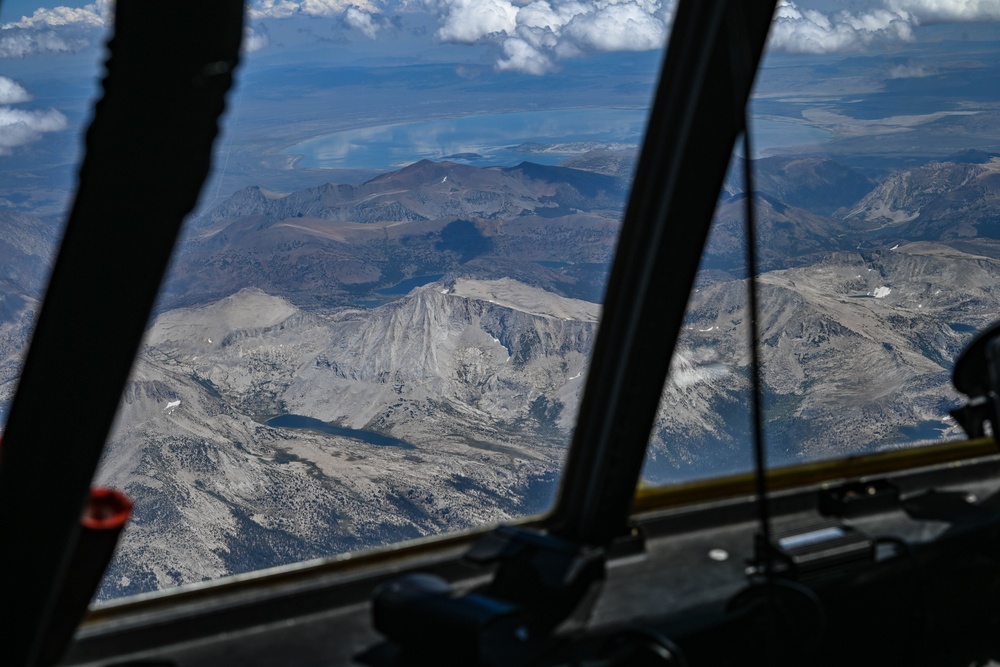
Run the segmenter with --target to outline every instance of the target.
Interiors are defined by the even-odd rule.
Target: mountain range
[[[289,194],[248,187],[191,222],[133,371],[101,469],[100,480],[126,489],[138,508],[100,595],[112,597],[505,520],[548,507],[571,434],[622,215],[634,151],[595,151],[559,168],[525,163],[502,169],[423,161],[362,183],[327,185]],[[949,367],[964,343],[999,311],[1000,245],[996,231],[1000,157],[970,152],[877,176],[818,155],[757,159],[753,200],[761,255],[761,329],[767,432],[773,464],[841,456],[959,433],[945,415],[958,399],[949,386]],[[749,468],[747,403],[749,387],[743,217],[748,198],[736,169],[727,180],[653,432],[644,478],[655,484]],[[0,212],[0,237],[6,262],[0,280],[0,398],[10,400],[56,236],[52,226],[36,218]]]
[[[0,419],[5,418],[7,406],[14,394],[22,360],[29,340],[57,243],[57,230],[38,217],[0,209],[0,255],[3,259],[0,269]]]
[[[421,287],[399,300],[371,310],[301,311],[286,300],[249,288],[211,304],[165,312],[153,322],[135,367],[97,479],[125,490],[135,499],[136,512],[102,590],[103,598],[138,592],[496,522],[547,508],[565,449],[564,432],[571,424],[600,307],[560,297],[511,281],[460,280]],[[306,415],[297,428],[268,425],[281,415]]]

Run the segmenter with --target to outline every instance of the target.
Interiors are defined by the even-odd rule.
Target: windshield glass
[[[261,0],[250,3],[241,65],[201,203],[187,225],[133,370],[98,478],[135,498],[135,513],[99,594],[106,599],[485,525],[547,510],[556,490],[600,314],[600,304],[672,12],[672,2],[308,2]],[[753,104],[755,199],[760,229],[766,427],[772,465],[843,455],[958,434],[946,414],[957,398],[947,385],[951,361],[964,342],[995,313],[995,224],[999,16],[991,4],[873,1],[782,3]],[[0,412],[6,413],[73,186],[82,132],[97,89],[110,3],[81,1],[43,8],[7,0],[0,28],[0,159],[5,161],[0,237],[9,269],[2,278]],[[650,447],[645,479],[659,484],[749,469],[745,292],[741,221],[745,189],[735,168],[726,186]]]
[[[97,480],[124,490],[135,500],[134,514],[99,593],[100,600],[506,521],[546,510],[554,497],[601,309],[600,305],[669,24],[671,3],[351,3],[260,0],[249,4],[243,58],[216,146],[213,172],[186,227],[133,369]],[[108,2],[42,8],[6,1],[0,43],[4,113],[32,126],[20,135],[4,124],[5,226],[34,232],[33,283],[3,293],[11,313],[2,399],[6,410],[71,193],[79,143],[96,89],[110,11]]]
[[[0,211],[0,423],[4,423],[15,390],[23,357],[41,301],[75,183],[76,169],[82,148],[81,133],[99,85],[98,74],[101,51],[95,44],[102,34],[103,10],[93,7],[80,16],[84,21],[58,34],[35,22],[29,3],[4,2],[0,20]]]
[[[750,108],[758,255],[759,316],[765,436],[769,465],[784,465],[904,447],[963,435],[947,411],[961,403],[949,380],[954,360],[965,343],[1000,314],[1000,207],[1000,9],[989,3],[914,2],[784,3],[779,7]],[[709,242],[650,443],[643,479],[656,485],[752,469],[744,222],[747,190],[742,175],[742,151],[737,151],[717,208]]]

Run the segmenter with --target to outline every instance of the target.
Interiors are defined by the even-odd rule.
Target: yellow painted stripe
[[[844,481],[984,457],[1000,453],[992,437],[920,446],[774,468],[767,472],[768,491],[777,491],[837,481]],[[755,494],[756,490],[754,473],[748,472],[731,475],[654,487],[640,483],[633,507],[635,513]]]

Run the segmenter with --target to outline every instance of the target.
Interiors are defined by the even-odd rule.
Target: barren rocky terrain
[[[404,298],[376,309],[304,312],[282,299],[250,288],[209,305],[166,312],[154,321],[133,373],[99,478],[104,483],[126,489],[136,500],[137,512],[104,589],[106,595],[170,586],[274,564],[301,560],[489,523],[544,510],[553,492],[554,474],[565,452],[562,433],[578,394],[599,308],[594,304],[557,297],[509,280],[489,282],[460,280],[421,287]],[[399,438],[389,446],[307,429],[272,427],[264,423],[279,414],[294,414]]]
[[[136,499],[136,513],[100,595],[118,596],[497,522],[548,508],[571,435],[621,215],[632,148],[583,155],[566,167],[481,168],[425,161],[355,186],[333,184],[296,193],[244,189],[193,223],[139,354],[100,473],[101,482],[121,487]],[[960,435],[946,413],[958,400],[949,383],[950,364],[966,341],[1000,312],[997,157],[971,152],[894,171],[876,179],[823,156],[757,160],[761,188],[755,195],[762,251],[761,315],[767,435],[774,464],[897,447],[925,439]],[[727,182],[651,441],[645,478],[658,483],[749,468],[747,319],[742,220],[746,196],[735,177]],[[0,399],[9,400],[37,305],[52,239],[47,225],[24,216],[1,215],[7,272],[0,278]]]

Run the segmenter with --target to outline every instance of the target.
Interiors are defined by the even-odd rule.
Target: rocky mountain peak
[[[271,199],[265,195],[259,186],[254,185],[243,188],[232,195],[221,204],[202,216],[201,226],[211,223],[234,220],[255,215],[263,215],[267,213],[270,207]]]
[[[145,343],[149,345],[175,345],[183,347],[207,348],[221,345],[225,338],[235,332],[266,329],[280,324],[297,313],[299,309],[280,297],[271,296],[256,288],[245,288],[220,300],[203,306],[171,310],[157,317],[147,333]]]
[[[911,240],[954,238],[958,236],[985,236],[996,239],[1000,234],[994,211],[1000,203],[1000,158],[992,158],[986,163],[962,162],[935,162],[909,169],[902,170],[890,176],[856,204],[843,212],[845,218],[865,223],[871,231],[891,230],[893,234]]]
[[[762,158],[753,162],[755,189],[788,204],[820,214],[827,215],[839,208],[852,204],[868,193],[876,184],[859,171],[826,156],[816,155],[790,156],[781,155]],[[739,170],[731,170],[726,187],[727,192],[743,191],[742,176]]]
[[[382,174],[364,184],[373,186],[392,183],[410,188],[415,188],[434,185],[451,180],[453,185],[464,181],[474,174],[480,172],[481,168],[469,166],[447,161],[437,162],[425,159],[409,165],[399,170]]]

